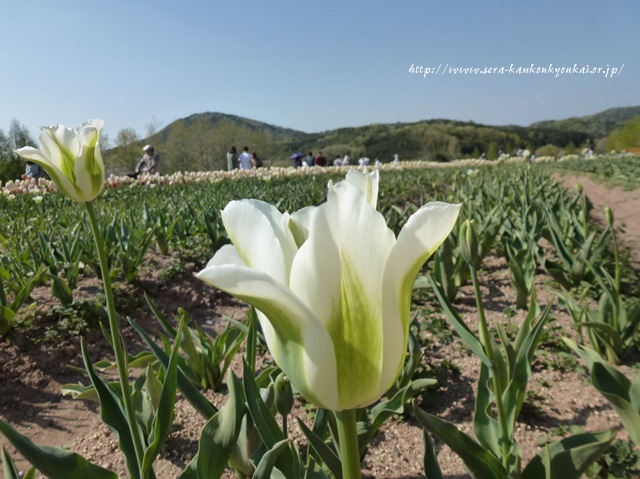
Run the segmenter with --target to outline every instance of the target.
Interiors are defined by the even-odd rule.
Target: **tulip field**
[[[524,478],[637,477],[640,472],[640,375],[639,371],[640,280],[629,255],[622,225],[610,209],[596,212],[584,188],[565,189],[552,178],[555,170],[594,173],[632,188],[640,186],[640,157],[599,157],[595,160],[463,162],[446,166],[414,162],[368,170],[342,168],[271,169],[106,179],[106,188],[69,186],[70,194],[44,179],[0,185],[0,436],[4,477],[116,478],[380,478],[425,477]],[[61,387],[45,392],[100,416],[101,429],[80,432],[105,440],[74,438],[75,443],[46,443],[31,435],[34,419],[18,411],[32,401],[18,394],[39,389],[33,371],[56,378]]]

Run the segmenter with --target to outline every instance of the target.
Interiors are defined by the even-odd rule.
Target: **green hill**
[[[529,127],[536,128],[548,128],[559,129],[567,131],[578,131],[586,133],[597,139],[607,136],[615,129],[633,118],[640,117],[640,106],[632,107],[612,108],[596,114],[580,117],[574,117],[562,120],[535,122]]]
[[[500,152],[511,154],[522,147],[532,151],[558,152],[582,147],[606,137],[614,129],[629,119],[640,115],[640,107],[611,108],[598,114],[563,120],[538,122],[528,126],[494,126],[440,119],[408,123],[374,124],[359,127],[343,128],[316,133],[307,133],[229,114],[210,112],[194,114],[173,122],[152,136],[126,146],[105,151],[105,161],[109,170],[119,173],[131,171],[140,156],[143,144],[152,143],[161,156],[162,172],[226,169],[226,153],[232,144],[239,150],[246,144],[268,164],[289,164],[288,159],[293,152],[321,151],[328,159],[348,155],[355,159],[365,156],[387,162],[397,153],[406,160],[448,161],[459,158],[477,157],[484,152],[489,159],[497,157]]]

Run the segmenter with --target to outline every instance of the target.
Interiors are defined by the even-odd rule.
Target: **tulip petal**
[[[384,332],[384,368],[382,378],[383,385],[390,386],[401,368],[407,345],[412,290],[415,279],[422,266],[448,236],[455,225],[461,206],[460,204],[451,204],[440,202],[429,202],[412,215],[402,229],[388,259],[384,277],[382,292],[383,296]]]
[[[265,273],[283,284],[288,284],[289,273],[292,261],[297,250],[297,246],[292,233],[288,226],[289,216],[281,213],[273,206],[265,202],[254,200],[231,201],[222,212],[222,219],[226,230],[232,242],[247,265]]]
[[[75,163],[75,175],[77,187],[85,201],[93,199],[102,191],[105,182],[104,171],[104,166],[100,149],[96,147],[99,140],[99,130],[91,126],[81,128],[78,134],[78,138],[79,148],[78,157]]]
[[[75,130],[58,124],[43,128],[39,137],[43,155],[58,169],[67,177],[72,185],[75,181],[75,169],[74,167],[78,148],[76,134]]]
[[[335,347],[337,365],[349,365],[338,369],[338,388],[340,396],[340,409],[359,407],[371,403],[379,398],[382,343],[383,339],[381,290],[384,265],[395,239],[382,216],[368,203],[368,199],[358,187],[346,182],[340,182],[331,189],[326,203],[318,207],[312,218],[309,237],[294,259],[291,274],[291,289],[326,326]]]
[[[334,349],[327,331],[322,323],[317,320],[309,308],[305,305],[284,285],[278,282],[263,272],[252,269],[243,264],[241,256],[233,246],[228,245],[219,250],[206,267],[196,275],[200,279],[256,307],[261,324],[270,350],[278,364],[289,378],[296,389],[309,400],[326,408],[335,410],[338,406],[337,379],[337,370]]]
[[[379,182],[379,174],[378,170],[375,170],[370,174],[356,170],[350,170],[346,176],[346,181],[347,181],[360,189],[366,197],[368,201],[374,209],[377,209],[378,188]]]
[[[81,201],[73,185],[67,176],[39,150],[32,147],[24,147],[15,151],[19,156],[40,166],[48,173],[52,180],[61,191],[75,201]]]

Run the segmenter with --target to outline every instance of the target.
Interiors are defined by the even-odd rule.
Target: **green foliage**
[[[640,117],[628,121],[611,133],[608,138],[607,143],[607,148],[610,150],[623,150],[629,148],[640,148]]]

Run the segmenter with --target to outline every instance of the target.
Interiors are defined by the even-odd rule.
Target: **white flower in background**
[[[40,136],[41,150],[31,147],[21,148],[15,152],[23,158],[44,168],[60,190],[67,196],[76,201],[85,202],[93,200],[103,189],[105,182],[105,172],[99,142],[100,132],[103,126],[103,120],[93,120],[83,124],[77,130],[68,128],[59,124],[47,127],[43,127]]]

